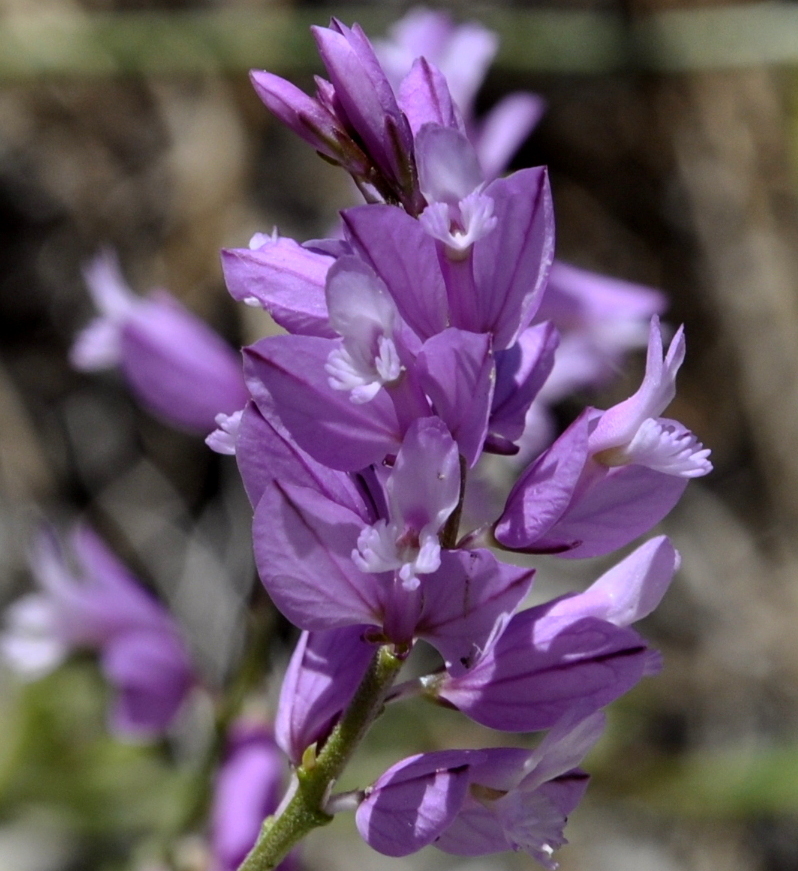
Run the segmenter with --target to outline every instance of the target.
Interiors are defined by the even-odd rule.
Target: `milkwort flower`
[[[207,325],[166,292],[159,289],[146,298],[135,295],[125,282],[115,255],[105,250],[92,260],[85,271],[85,280],[93,300],[100,313],[78,336],[71,351],[71,362],[79,370],[90,371],[119,366],[136,398],[147,408],[165,422],[205,436],[215,428],[217,414],[229,415],[241,408],[248,398],[242,375],[240,359],[230,346]]]
[[[69,538],[70,551],[67,555],[50,530],[41,531],[31,552],[30,565],[40,590],[20,598],[6,612],[6,626],[0,638],[0,650],[8,663],[19,673],[32,679],[43,675],[57,667],[72,650],[85,649],[99,652],[102,671],[117,693],[109,718],[111,730],[122,737],[137,739],[156,737],[175,719],[197,679],[178,626],[166,609],[151,597],[90,528],[79,525]]]
[[[486,530],[460,533],[460,511],[470,472],[485,451],[513,454],[550,380],[580,385],[600,380],[611,359],[641,342],[641,325],[650,318],[647,368],[641,389],[628,400],[604,412],[589,408],[521,475],[492,531],[504,548],[579,557],[611,552],[651,528],[675,503],[690,478],[709,472],[708,453],[685,427],[663,417],[685,349],[681,330],[664,354],[658,318],[661,295],[554,263],[553,211],[545,168],[532,168],[495,180],[472,139],[471,102],[480,71],[456,100],[431,56],[451,37],[438,30],[426,55],[383,72],[361,30],[335,23],[315,33],[331,81],[319,80],[315,100],[268,74],[252,75],[259,94],[286,123],[355,175],[371,203],[342,211],[343,239],[298,244],[287,238],[257,235],[248,248],[222,252],[226,282],[234,298],[267,309],[289,334],[264,339],[245,350],[245,373],[252,400],[226,432],[254,509],[253,536],[258,573],[277,607],[304,631],[285,678],[277,720],[277,741],[306,778],[365,681],[374,650],[386,645],[403,660],[419,638],[430,642],[442,659],[440,670],[396,691],[395,700],[415,690],[492,728],[508,731],[551,730],[537,749],[442,751],[400,761],[360,796],[356,822],[366,841],[387,855],[404,855],[432,843],[449,852],[473,855],[509,848],[523,849],[551,869],[565,820],[583,792],[587,776],[576,768],[601,731],[603,719],[596,711],[659,668],[659,659],[629,625],[655,608],[679,563],[676,552],[662,536],[643,545],[582,593],[518,611],[532,581],[533,571],[503,564],[481,546]],[[470,34],[485,57],[493,50],[484,31]],[[350,801],[326,797],[323,812]],[[586,364],[577,372],[572,348],[578,348]]]

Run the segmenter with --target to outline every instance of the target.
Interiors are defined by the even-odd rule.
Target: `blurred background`
[[[729,6],[697,0],[561,0],[547,4],[438,3],[461,21],[478,20],[500,33],[502,48],[479,98],[483,109],[513,89],[543,94],[549,108],[512,166],[549,164],[554,193],[559,257],[589,269],[664,289],[671,301],[666,320],[687,325],[688,354],[670,416],[685,422],[713,452],[715,473],[694,483],[664,526],[682,553],[683,567],[664,603],[641,629],[665,654],[666,670],[611,707],[609,732],[588,762],[595,782],[567,830],[572,844],[560,853],[562,871],[794,871],[798,864],[798,7],[788,2]],[[244,246],[256,230],[312,239],[328,232],[338,209],[355,201],[348,180],[272,119],[251,90],[245,73],[251,66],[278,72],[308,90],[320,68],[307,27],[335,15],[379,37],[411,4],[388,2],[344,6],[327,2],[90,0],[0,0],[0,604],[31,588],[26,556],[31,533],[44,516],[61,524],[85,516],[134,570],[170,604],[185,630],[209,687],[220,689],[240,658],[253,595],[268,635],[262,661],[281,665],[290,651],[291,633],[258,598],[249,540],[250,511],[232,459],[211,453],[199,438],[175,432],[140,409],[116,374],[76,374],[66,361],[70,343],[93,314],[80,269],[105,244],[117,249],[126,277],[137,292],[164,286],[238,346],[269,331],[262,312],[233,304],[223,289],[218,249]],[[210,715],[199,706],[161,747],[136,747],[113,742],[104,729],[105,687],[89,657],[29,686],[0,670],[0,866],[7,871],[152,870],[151,849],[186,800],[184,774],[201,755]],[[484,742],[484,731],[419,705],[379,726],[351,777],[371,777],[405,753],[438,746]],[[306,869],[533,868],[526,855],[459,862],[430,848],[405,860],[388,860],[370,851],[343,820],[309,840]],[[540,569],[543,592],[595,578],[598,566],[551,562]],[[643,360],[634,358],[607,391],[577,398],[604,408],[634,390]],[[202,871],[202,827],[180,838],[173,867]]]

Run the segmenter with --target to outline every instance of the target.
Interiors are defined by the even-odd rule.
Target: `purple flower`
[[[567,818],[583,797],[589,777],[577,767],[601,735],[604,725],[603,714],[595,714],[580,720],[583,715],[577,711],[559,721],[534,751],[509,748],[484,749],[485,760],[469,768],[469,791],[458,816],[434,844],[447,853],[471,856],[503,851],[508,849],[525,851],[545,867],[553,870],[558,866],[552,857],[555,850],[567,842],[563,834]]]
[[[214,861],[211,871],[236,871],[256,841],[264,819],[276,810],[283,791],[287,773],[286,759],[278,748],[270,731],[263,723],[242,720],[234,723],[228,735],[226,752],[214,782],[210,829],[211,848]],[[296,868],[296,853],[290,855],[277,867],[283,871]]]
[[[513,616],[502,633],[496,637],[469,663],[470,667],[459,674],[444,674],[422,679],[427,694],[456,708],[481,724],[501,731],[533,731],[551,727],[558,719],[577,706],[596,711],[631,689],[647,672],[650,660],[645,641],[633,630],[618,627],[607,621],[578,613],[568,619],[548,618],[545,605],[522,611]]]
[[[497,35],[475,22],[457,26],[446,13],[419,8],[411,10],[389,30],[389,38],[375,42],[375,49],[391,82],[399,94],[400,105],[413,121],[402,92],[413,78],[413,67],[419,68],[418,59],[423,59],[427,68],[434,66],[445,81],[477,151],[480,163],[486,178],[493,178],[501,173],[516,150],[540,119],[545,108],[545,101],[537,95],[525,92],[511,94],[504,98],[478,123],[474,119],[475,98],[498,47]]]
[[[119,366],[135,396],[149,410],[170,424],[203,434],[213,431],[217,414],[231,414],[242,407],[248,398],[238,355],[209,327],[164,291],[157,291],[147,298],[136,297],[125,283],[114,255],[106,251],[91,261],[84,274],[92,297],[101,314],[80,333],[71,351],[71,362],[77,369],[90,370]]]
[[[414,756],[393,765],[368,789],[357,811],[356,820],[360,835],[375,849],[389,856],[404,856],[431,844],[446,852],[468,857],[512,849],[525,851],[550,870],[556,868],[552,853],[566,842],[563,833],[566,820],[583,795],[589,777],[577,767],[603,731],[604,719],[600,713],[586,717],[578,709],[559,720],[535,751],[517,748],[442,751]]]
[[[366,796],[357,809],[356,820],[358,830],[365,841],[378,852],[395,857],[408,855],[435,841],[454,820],[463,805],[469,785],[469,766],[486,758],[483,752],[456,750],[416,755],[403,760],[390,768],[366,791]]]
[[[674,396],[676,374],[684,355],[684,336],[679,329],[664,359],[659,323],[655,315],[651,322],[647,367],[641,387],[633,396],[603,413],[589,408],[523,474],[508,497],[506,508],[495,529],[496,539],[507,548],[542,553],[551,552],[572,558],[605,554],[632,541],[662,519],[678,501],[689,479],[711,471],[708,454],[696,437],[679,422],[658,417]]]
[[[601,275],[555,260],[552,266],[545,295],[536,316],[537,322],[550,321],[558,328],[561,338],[553,373],[542,391],[546,402],[555,402],[579,389],[602,384],[615,375],[624,355],[629,351],[647,344],[652,316],[662,313],[666,306],[665,295],[652,288]]]
[[[503,625],[529,587],[533,572],[498,563],[487,550],[443,550],[437,536],[457,501],[459,472],[454,444],[444,425],[437,418],[423,418],[411,426],[381,491],[353,507],[348,495],[343,501],[319,491],[316,486],[299,486],[278,480],[265,487],[256,510],[253,531],[256,561],[263,583],[280,610],[299,627],[315,631],[362,624],[376,627],[393,643],[407,647],[416,636],[424,638],[437,647],[452,668],[469,661],[497,628]],[[374,514],[378,504],[386,505],[381,517]]]
[[[174,620],[162,606],[150,597],[93,532],[86,527],[77,528],[70,539],[74,568],[50,533],[41,533],[31,554],[31,568],[41,590],[23,597],[6,611],[6,628],[2,636],[2,653],[16,670],[33,678],[54,669],[72,650],[84,648],[99,651],[104,674],[118,692],[110,716],[111,729],[121,736],[131,738],[153,737],[170,725],[196,681],[189,657]]]
[[[275,723],[275,731],[277,743],[297,767],[301,764],[304,750],[314,744],[322,746],[326,739],[363,678],[376,649],[375,644],[366,639],[365,634],[369,627],[355,625],[321,632],[303,632],[293,653],[282,684]]]

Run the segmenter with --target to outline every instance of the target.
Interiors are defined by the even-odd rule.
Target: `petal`
[[[446,80],[440,71],[427,58],[419,56],[414,60],[410,70],[401,82],[397,97],[400,107],[407,117],[413,134],[417,136],[422,127],[429,123],[452,128],[465,132],[462,116],[459,110],[452,100]],[[418,163],[418,140],[416,140],[416,158]]]
[[[567,626],[547,624],[540,609],[530,609],[516,615],[490,650],[464,675],[444,678],[437,688],[439,696],[482,725],[505,731],[532,731],[551,727],[573,707],[589,706],[598,709],[626,692],[641,679],[646,662],[646,645],[636,633],[593,618],[585,618]]]
[[[443,751],[410,757],[393,766],[377,780],[356,812],[356,824],[361,835],[370,846],[382,854],[397,857],[408,855],[433,842],[452,821],[462,805],[468,786],[469,763],[482,759],[479,751]]]
[[[479,458],[487,429],[495,379],[495,371],[490,336],[486,334],[476,334],[450,327],[424,344],[417,358],[420,383],[432,402],[437,415],[446,423],[469,467],[473,466]]]
[[[658,536],[645,543],[594,582],[585,592],[561,599],[548,608],[547,616],[550,620],[556,618],[572,622],[578,618],[590,616],[605,620],[619,626],[626,626],[647,616],[658,606],[679,566],[680,558],[667,536]]]
[[[564,513],[532,546],[532,552],[553,553],[566,558],[580,558],[603,555],[624,546],[648,531],[665,517],[676,504],[684,491],[689,479],[670,475],[637,465],[598,470],[594,462],[590,461],[590,481]]]
[[[521,437],[525,429],[527,412],[552,370],[559,341],[559,334],[550,322],[526,328],[512,347],[496,354],[496,384],[493,397],[489,431],[514,443]]]
[[[464,133],[454,128],[428,124],[421,128],[416,138],[418,172],[421,191],[429,202],[441,202],[456,205],[479,187],[485,180],[473,146]]]
[[[545,168],[538,167],[519,171],[505,179],[495,180],[483,192],[494,200],[494,213],[499,220],[496,229],[475,243],[473,251],[474,277],[479,296],[480,322],[473,331],[494,333],[494,348],[498,350],[510,347],[534,317],[545,289],[554,249],[554,223],[550,189]]]
[[[266,728],[257,724],[239,722],[233,725],[226,756],[215,777],[211,810],[210,837],[212,851],[219,865],[218,871],[236,871],[254,844],[265,818],[276,810],[282,790],[287,768],[285,759]]]
[[[342,216],[346,230],[353,245],[386,284],[402,317],[418,336],[425,340],[448,327],[448,312],[446,292],[439,266],[434,242],[413,217],[392,206],[370,205],[344,210]]]
[[[368,627],[358,625],[318,632],[303,632],[293,653],[283,680],[275,721],[276,741],[295,765],[300,765],[304,750],[313,744],[325,740],[338,717],[351,700],[365,673],[376,649],[375,644],[365,640],[364,633]]]
[[[351,556],[364,523],[358,515],[309,488],[273,482],[266,487],[256,510],[253,525],[253,540],[256,564],[263,584],[282,613],[300,628],[312,630],[330,629],[359,624],[379,625],[381,621],[378,597],[384,578],[362,573],[354,564]]]
[[[367,518],[362,499],[356,486],[348,474],[327,467],[318,462],[298,446],[273,413],[266,418],[253,403],[249,403],[244,411],[238,433],[236,454],[239,470],[252,505],[257,506],[265,487],[274,480],[317,489],[321,493],[336,502]]]
[[[245,370],[252,393],[260,407],[272,401],[281,419],[297,443],[320,463],[344,471],[355,471],[374,463],[380,463],[387,454],[395,454],[401,445],[402,435],[393,404],[385,391],[381,391],[366,405],[351,402],[348,393],[331,388],[324,366],[336,343],[322,338],[299,336],[278,336],[265,339],[245,349]],[[264,398],[264,386],[271,399]]]
[[[570,504],[588,458],[588,438],[591,419],[595,414],[587,409],[523,474],[509,494],[504,512],[495,529],[496,539],[510,549],[524,549],[535,546],[560,519]],[[574,546],[574,541],[565,541],[563,547]]]
[[[464,673],[489,645],[493,636],[501,634],[519,603],[526,595],[531,587],[534,571],[498,562],[488,550],[477,549],[469,551],[442,551],[439,571],[424,577],[424,604],[415,633],[437,648],[444,658],[447,668],[453,674]]]
[[[191,667],[184,647],[177,637],[172,634],[140,631],[125,633],[113,639],[102,652],[102,666],[105,676],[119,692],[111,714],[111,729],[120,735],[136,739],[153,737],[165,730],[175,718],[194,682]]]
[[[222,251],[222,265],[227,288],[233,298],[248,304],[258,304],[268,311],[276,322],[291,333],[332,338],[337,334],[329,325],[324,289],[327,272],[334,260],[327,256],[304,248],[291,239],[283,237],[272,240],[268,238],[258,249],[227,249]]]
[[[231,414],[243,407],[248,398],[238,354],[212,329],[164,292],[142,303],[121,327],[121,365],[126,378],[136,396],[147,408],[170,424],[206,435],[214,430],[216,414]]]
[[[391,520],[412,526],[418,532],[428,526],[432,526],[436,535],[456,506],[459,500],[461,482],[457,448],[444,422],[434,416],[417,420],[409,427],[386,486],[391,513]]]

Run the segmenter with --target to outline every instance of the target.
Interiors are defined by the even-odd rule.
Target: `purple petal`
[[[418,57],[401,83],[397,97],[399,105],[406,116],[414,135],[418,134],[423,125],[430,123],[459,130],[465,134],[464,124],[460,111],[452,100],[445,78],[440,71],[424,57]]]
[[[433,842],[452,821],[460,809],[468,787],[469,764],[480,761],[482,754],[478,751],[444,751],[411,757],[393,766],[377,780],[356,812],[356,824],[363,839],[373,848],[382,854],[397,857],[408,855]]]
[[[165,730],[176,716],[194,682],[193,675],[185,648],[176,636],[160,632],[136,631],[122,634],[112,639],[102,652],[102,665],[105,676],[116,688],[118,695],[111,714],[111,728],[115,733],[132,738],[150,738]]]
[[[504,512],[495,529],[496,538],[502,544],[512,549],[523,549],[534,546],[552,527],[565,512],[571,501],[588,457],[587,449],[590,423],[595,413],[587,409],[555,442],[552,446],[537,459],[520,478],[509,494]],[[581,540],[576,539],[563,546],[573,546]]]
[[[680,558],[667,537],[659,536],[645,543],[594,582],[585,592],[561,599],[548,609],[547,616],[571,622],[580,617],[590,616],[605,620],[619,626],[626,626],[647,616],[658,606],[679,566]]]
[[[593,618],[585,618],[565,627],[556,621],[546,622],[544,608],[526,610],[516,615],[490,650],[465,675],[443,678],[437,688],[439,696],[482,725],[506,731],[531,731],[548,728],[573,707],[583,705],[598,709],[629,690],[642,677],[646,661],[646,645],[636,633]]]
[[[262,724],[238,722],[232,728],[225,758],[215,777],[211,815],[211,848],[218,865],[216,871],[236,871],[254,844],[265,818],[276,810],[281,795],[287,767],[285,759],[266,728]]]
[[[240,357],[213,330],[164,292],[141,303],[122,326],[120,340],[122,369],[135,395],[147,408],[170,424],[204,434],[214,431],[216,414],[230,414],[242,408],[248,398],[242,375]]]
[[[479,458],[487,429],[495,378],[490,336],[450,328],[426,341],[417,358],[420,383],[432,402],[436,413],[447,425],[468,465],[473,466]]]
[[[308,250],[291,239],[283,237],[268,241],[256,250],[244,249],[227,249],[222,251],[222,265],[227,288],[233,298],[248,304],[258,304],[268,311],[276,322],[291,333],[332,338],[337,334],[329,325],[327,307],[324,293],[326,274],[333,261],[330,257]]]
[[[364,574],[355,566],[351,555],[363,526],[363,520],[349,509],[334,502],[311,489],[274,482],[266,487],[255,513],[253,528],[255,559],[262,582],[277,606],[291,622],[303,629],[321,630],[361,624],[379,625],[381,621],[378,595],[385,579],[380,576]]]
[[[392,206],[368,205],[342,211],[342,217],[351,242],[386,284],[404,320],[423,340],[443,331],[448,325],[448,307],[445,287],[440,271],[434,241],[411,216]]]
[[[551,323],[546,323],[530,327],[523,332],[512,347],[496,354],[496,384],[493,397],[489,429],[491,433],[500,436],[510,442],[516,442],[522,435],[526,425],[526,416],[530,406],[541,389],[552,370],[560,335]]]
[[[397,519],[419,531],[430,524],[439,530],[459,502],[461,479],[457,448],[444,422],[435,417],[417,419],[408,430],[386,485],[386,489],[391,512],[391,519]]]
[[[501,633],[518,605],[531,588],[534,571],[498,562],[489,551],[480,549],[468,551],[443,551],[441,569],[424,578],[424,605],[416,630],[417,634],[436,647],[444,658],[447,667],[452,674],[460,674],[470,667],[482,651],[487,648],[492,637]]]
[[[275,415],[264,416],[253,403],[249,403],[243,413],[237,438],[236,455],[240,473],[252,505],[257,506],[264,489],[271,482],[275,480],[290,484],[315,488],[322,494],[357,513],[363,511],[363,503],[356,486],[348,474],[331,469],[316,461],[296,444]]]
[[[456,205],[479,187],[485,179],[472,144],[465,134],[456,129],[428,123],[419,132],[416,138],[419,185],[428,202],[437,202]]]
[[[546,109],[546,102],[541,96],[527,92],[519,92],[508,95],[495,105],[481,122],[476,140],[477,153],[486,178],[494,178],[504,172],[509,162],[517,150],[540,120]]]
[[[316,27],[311,28],[335,92],[335,98],[349,127],[362,139],[366,151],[389,178],[398,182],[404,177],[405,160],[412,157],[412,136],[408,122],[399,109],[392,89],[378,61],[368,40],[357,25],[350,29],[334,21],[332,29]],[[395,131],[396,141],[388,134],[389,126]]]
[[[380,463],[387,454],[396,454],[401,444],[402,436],[393,403],[383,389],[367,404],[352,403],[347,392],[336,390],[330,386],[324,366],[336,342],[316,337],[294,336],[277,336],[262,340],[245,350],[245,369],[252,394],[260,406],[269,401],[264,396],[264,388],[271,397],[280,417],[297,443],[319,462],[341,471],[356,471],[372,463]]]
[[[550,190],[545,168],[532,168],[517,172],[507,178],[494,181],[485,190],[484,194],[494,200],[494,213],[498,219],[498,227],[474,245],[473,254],[474,277],[479,294],[480,323],[473,328],[477,332],[493,332],[495,350],[509,348],[534,317],[545,289],[554,249],[554,224]]]
[[[365,674],[376,647],[364,638],[365,626],[348,626],[344,628],[318,632],[303,632],[293,653],[282,684],[275,722],[276,741],[295,765],[300,765],[304,750],[315,743],[323,743],[340,714],[349,703]]]
[[[636,465],[605,469],[590,460],[590,472],[595,475],[558,521],[540,536],[532,547],[535,552],[554,553],[566,558],[580,558],[603,555],[624,546],[648,531],[665,517],[678,502],[688,483],[688,478],[677,477]]]

